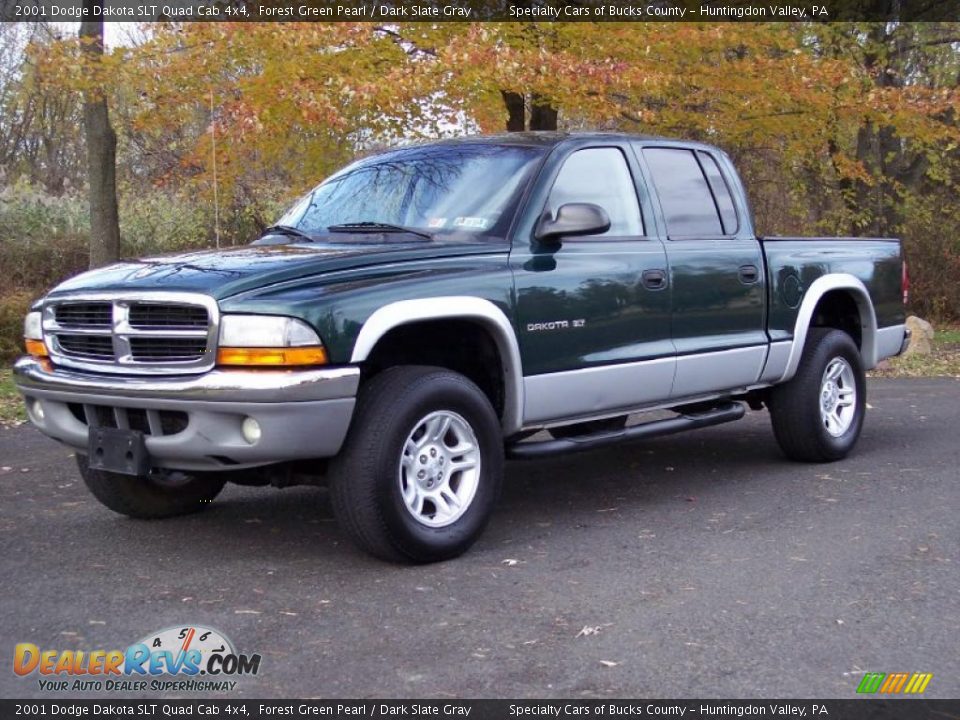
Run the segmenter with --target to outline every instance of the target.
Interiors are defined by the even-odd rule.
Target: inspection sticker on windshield
[[[445,226],[448,218],[429,218],[427,225],[430,228],[441,228]]]
[[[476,229],[483,229],[487,227],[487,220],[480,217],[457,217],[454,221],[453,226]]]

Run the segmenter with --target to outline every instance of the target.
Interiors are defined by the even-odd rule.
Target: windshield
[[[380,223],[422,230],[430,233],[459,232],[503,236],[520,195],[542,150],[536,147],[509,146],[464,143],[405,149],[358,162],[333,175],[304,197],[277,222],[311,234],[325,232],[328,228],[357,223]]]

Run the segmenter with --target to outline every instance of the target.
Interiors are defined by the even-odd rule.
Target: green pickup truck
[[[15,378],[34,426],[74,449],[86,485],[107,508],[137,518],[167,517],[204,508],[228,482],[262,485],[327,484],[340,525],[361,548],[383,559],[434,562],[461,554],[477,539],[497,502],[506,458],[529,459],[734,421],[751,409],[769,408],[776,440],[789,459],[818,462],[838,460],[851,451],[862,429],[866,404],[865,370],[904,349],[907,277],[899,242],[891,239],[757,237],[742,184],[726,153],[705,144],[619,134],[534,133],[460,139],[397,149],[360,160],[326,179],[249,246],[122,262],[72,278],[38,301],[25,320],[26,355],[15,364]]]

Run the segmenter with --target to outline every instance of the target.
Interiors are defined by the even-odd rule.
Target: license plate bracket
[[[88,439],[88,468],[134,476],[144,476],[148,474],[151,465],[148,451],[146,447],[144,433],[134,430],[100,427],[91,427]]]

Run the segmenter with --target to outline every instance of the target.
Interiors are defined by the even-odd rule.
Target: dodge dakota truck
[[[497,502],[506,458],[529,459],[735,421],[751,410],[769,409],[776,441],[788,459],[813,462],[836,461],[851,452],[862,430],[866,404],[865,370],[904,349],[907,277],[899,242],[893,239],[757,237],[742,184],[727,154],[707,144],[628,135],[547,133],[467,138],[400,148],[365,158],[328,177],[250,245],[122,262],[68,279],[36,303],[25,319],[26,353],[14,370],[31,422],[44,433],[75,449],[80,473],[93,495],[110,509],[135,518],[160,518],[202,509],[230,482],[266,485],[325,484],[342,529],[364,550],[391,561],[426,562],[457,556],[477,539]]]

